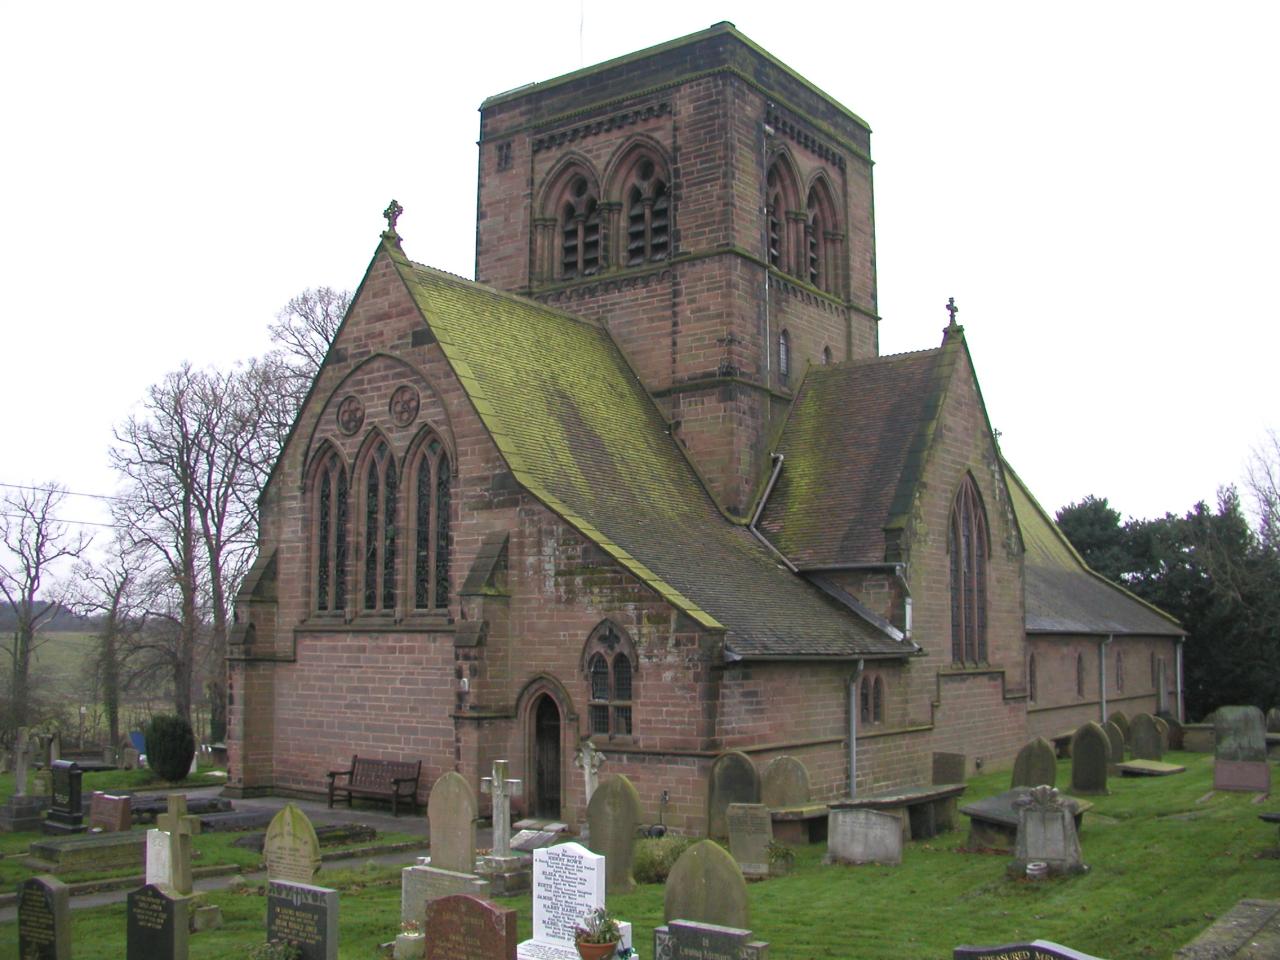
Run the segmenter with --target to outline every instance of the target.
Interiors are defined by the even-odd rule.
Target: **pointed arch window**
[[[364,536],[363,605],[366,612],[393,614],[396,604],[396,529],[398,482],[395,460],[386,441],[380,438],[366,461],[365,473],[363,528]]]
[[[791,354],[789,332],[785,329],[780,332],[778,339],[778,367],[779,377],[782,384],[787,384],[790,378]]]
[[[323,457],[315,483],[315,515],[316,539],[315,598],[317,611],[324,613],[342,612],[346,606],[347,520],[348,504],[348,482],[345,467],[336,450]]]
[[[597,195],[584,175],[577,175],[570,180],[560,207],[560,275],[563,280],[597,273],[601,265],[601,215]]]
[[[414,607],[420,610],[443,609],[449,604],[449,544],[451,501],[451,473],[447,451],[438,437],[432,436],[421,448],[415,459],[414,470]]]
[[[590,696],[588,708],[589,731],[592,736],[623,737],[631,736],[633,732],[633,680],[636,664],[634,647],[630,640],[611,624],[605,623],[596,629],[587,643],[585,654],[585,664]]]
[[[833,354],[831,348],[828,346],[824,346],[822,356],[822,361],[823,365],[830,365],[833,361]]]
[[[766,206],[767,258],[770,265],[784,271],[790,271],[790,253],[788,241],[788,214],[796,205],[795,187],[789,170],[781,160],[775,160],[766,174]]]
[[[870,678],[864,675],[861,681],[859,689],[859,715],[861,724],[865,726],[871,724],[871,693]]]
[[[633,266],[664,259],[670,254],[670,198],[668,186],[651,157],[644,157],[635,165],[635,171],[626,195],[627,225],[627,266]]]
[[[986,590],[988,543],[985,515],[978,490],[971,476],[966,475],[956,496],[951,514],[948,537],[953,662],[978,665],[987,661],[987,629]]]
[[[884,716],[884,684],[881,676],[876,676],[873,681],[872,692],[872,724],[883,724]]]

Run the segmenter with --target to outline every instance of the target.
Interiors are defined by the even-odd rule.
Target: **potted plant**
[[[421,960],[425,955],[425,936],[419,922],[415,920],[406,920],[401,923],[401,931],[397,936],[393,952],[394,960]]]
[[[615,955],[621,936],[617,920],[610,915],[603,906],[594,910],[575,927],[575,945],[582,960],[604,960]]]

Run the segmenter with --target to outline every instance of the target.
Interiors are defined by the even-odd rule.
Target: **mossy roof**
[[[1005,471],[1012,504],[1020,526],[1025,547],[1025,586],[1026,628],[1029,633],[1144,635],[1181,635],[1185,632],[1175,619],[1091,570],[1065,536],[1031,494],[1022,480],[1006,463]]]
[[[390,257],[478,414],[515,477],[524,488],[676,608],[709,630],[724,629],[728,653],[746,658],[905,656],[912,651],[786,569],[744,528],[723,516],[670,434],[668,425],[603,325],[408,261],[396,243],[384,243],[382,250]]]

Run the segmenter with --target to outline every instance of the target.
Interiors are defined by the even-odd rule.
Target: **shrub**
[[[148,764],[159,777],[173,783],[184,779],[188,774],[195,751],[195,741],[190,723],[175,715],[156,715],[147,726],[144,733]]]
[[[661,838],[644,838],[636,842],[634,877],[638,883],[664,883],[674,863],[692,842],[689,838],[669,835]]]

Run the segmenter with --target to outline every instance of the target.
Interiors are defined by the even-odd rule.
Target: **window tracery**
[[[626,195],[627,225],[627,266],[633,266],[664,259],[669,255],[670,215],[670,198],[667,184],[652,159],[645,155],[635,166]]]
[[[633,685],[635,666],[635,651],[630,639],[613,625],[607,622],[598,626],[587,643],[585,654],[585,667],[590,693],[588,711],[589,733],[593,736],[622,737],[631,736],[633,732]]]

